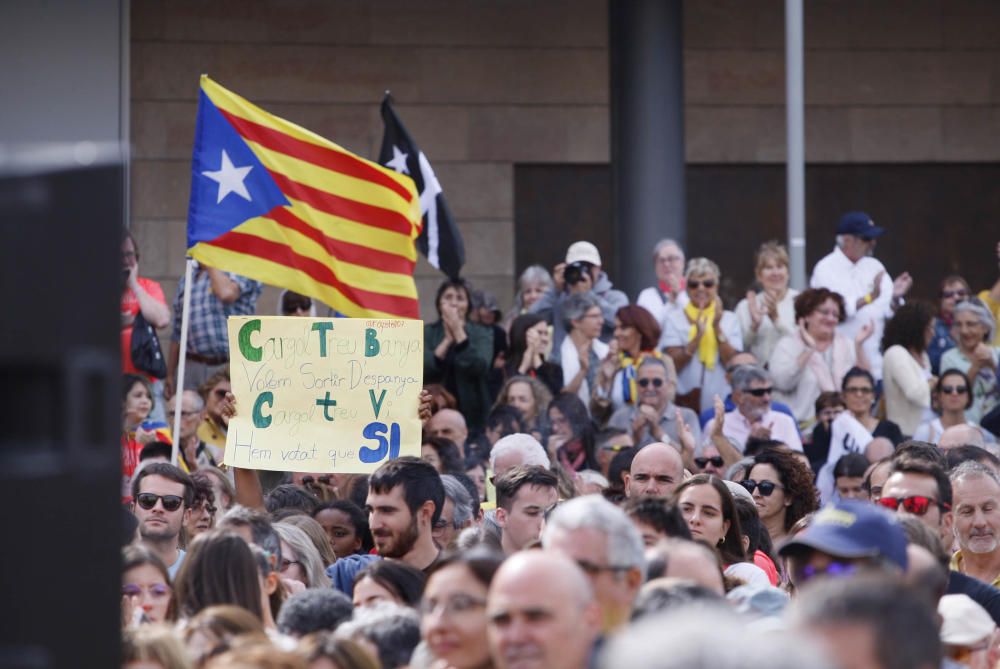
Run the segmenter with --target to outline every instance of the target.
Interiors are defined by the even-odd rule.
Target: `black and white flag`
[[[383,100],[381,109],[385,130],[378,163],[412,177],[419,195],[421,214],[423,218],[423,228],[416,242],[416,246],[425,256],[430,264],[451,278],[457,278],[465,261],[464,244],[445,201],[441,186],[428,160],[412,139],[393,109],[388,93]]]

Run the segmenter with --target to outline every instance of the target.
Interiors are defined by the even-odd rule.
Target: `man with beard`
[[[1000,540],[997,535],[1000,530],[1000,478],[990,469],[973,461],[967,461],[955,468],[950,475],[954,508],[954,535],[960,547],[952,559],[950,568],[1000,588]]]
[[[742,451],[749,438],[780,441],[793,450],[802,451],[802,443],[794,420],[785,414],[772,410],[771,399],[773,384],[767,371],[756,365],[741,365],[732,372],[732,398],[736,408],[724,414],[723,427],[723,435],[737,444]],[[714,418],[705,427],[705,434],[712,434],[714,426]]]
[[[439,551],[433,539],[433,527],[439,518],[444,505],[445,491],[439,475],[432,465],[418,458],[406,456],[385,463],[371,475],[366,506],[371,531],[378,554],[385,558],[399,560],[425,572],[438,559]]]
[[[139,523],[139,541],[162,560],[167,567],[171,580],[175,577],[185,557],[185,551],[179,548],[179,537],[183,524],[190,514],[194,493],[194,485],[190,477],[177,467],[166,463],[152,463],[142,469],[136,476],[132,485],[133,512]]]

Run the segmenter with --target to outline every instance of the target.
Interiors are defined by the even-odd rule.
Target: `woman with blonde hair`
[[[317,550],[309,536],[301,528],[283,521],[272,524],[274,529],[281,539],[281,552],[282,560],[279,569],[283,578],[299,581],[307,587],[330,587],[331,582],[325,571],[325,566]]]
[[[190,669],[191,665],[185,653],[184,647],[171,628],[162,624],[150,624],[123,632],[122,655],[122,669]]]
[[[795,333],[796,327],[794,300],[800,291],[789,288],[789,257],[785,246],[773,240],[760,245],[755,256],[755,277],[761,288],[760,292],[748,291],[745,298],[738,303],[735,312],[740,322],[743,338],[744,349],[750,351],[761,361],[768,361],[779,338]]]
[[[537,379],[529,376],[520,375],[512,377],[505,382],[500,391],[492,409],[505,405],[510,405],[521,411],[527,432],[541,432],[545,418],[545,411],[552,399],[552,394],[546,385]]]

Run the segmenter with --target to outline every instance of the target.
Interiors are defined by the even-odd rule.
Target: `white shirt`
[[[725,370],[721,359],[717,359],[714,369],[704,368],[696,353],[684,368],[678,370],[677,393],[683,395],[700,386],[701,390],[700,401],[700,412],[712,408],[714,396],[726,397],[732,391],[725,377]],[[660,349],[668,347],[682,347],[688,344],[691,324],[683,310],[669,312],[659,345]],[[737,317],[730,311],[724,311],[720,321],[719,328],[733,348],[738,351],[743,350],[742,335]]]
[[[567,335],[563,340],[560,351],[561,366],[563,371],[563,386],[568,386],[580,369],[580,361],[576,346],[571,337]],[[577,394],[586,407],[590,408],[591,394],[591,389],[585,375],[578,390]],[[598,361],[602,360],[607,354],[609,346],[597,339],[591,341],[591,348],[597,356]]]
[[[797,328],[794,312],[794,299],[800,292],[789,288],[777,306],[778,318],[777,322],[772,321],[771,317],[765,312],[757,331],[752,330],[752,321],[748,302],[746,297],[738,303],[735,312],[740,322],[745,347],[756,356],[761,365],[766,364],[779,340],[783,337],[795,333]],[[763,305],[763,293],[757,293],[758,304]]]
[[[814,288],[826,288],[839,294],[844,298],[847,319],[838,326],[838,332],[853,342],[859,328],[871,321],[876,328],[864,343],[863,348],[870,365],[870,370],[877,381],[882,378],[882,356],[879,349],[885,321],[892,316],[891,306],[893,283],[883,264],[874,257],[863,257],[855,263],[850,261],[840,248],[836,248],[816,264],[809,285]],[[884,271],[881,283],[881,291],[878,298],[858,309],[857,301],[873,291],[875,276]]]
[[[738,409],[726,413],[724,417],[723,434],[738,445],[741,452],[745,449],[746,442],[754,426],[770,426],[771,438],[783,442],[792,450],[803,452],[802,443],[796,425],[792,418],[785,414],[772,410],[768,410],[757,423],[751,424],[747,419]],[[714,417],[706,425],[703,431],[703,435],[711,435],[714,427]]]
[[[673,301],[664,301],[662,294],[657,286],[651,286],[641,291],[636,301],[637,305],[644,308],[652,315],[659,325],[662,332],[665,328],[666,320],[669,314],[676,311],[682,311],[689,302],[689,295],[683,290],[678,293]]]

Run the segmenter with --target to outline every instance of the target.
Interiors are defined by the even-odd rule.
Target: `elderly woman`
[[[774,241],[768,241],[761,245],[755,256],[755,276],[762,289],[759,293],[752,291],[748,292],[745,299],[738,304],[735,311],[740,323],[744,346],[760,360],[768,361],[779,339],[795,332],[794,299],[800,292],[789,288],[789,256],[784,246]]]
[[[949,275],[942,280],[940,286],[940,297],[938,315],[934,320],[934,336],[927,350],[931,365],[932,373],[937,376],[941,370],[940,359],[944,352],[955,347],[956,343],[952,334],[954,308],[957,303],[966,299],[972,294],[969,286],[965,279],[958,275]]]
[[[690,300],[687,306],[668,315],[659,346],[671,357],[678,372],[678,404],[703,412],[711,407],[716,394],[724,398],[731,391],[725,376],[726,361],[743,348],[742,335],[737,317],[730,311],[724,311],[718,292],[721,275],[718,265],[707,258],[694,258],[689,261],[685,275],[687,293]]]
[[[837,332],[837,325],[845,319],[844,300],[839,294],[823,288],[805,290],[795,298],[794,302],[797,331],[780,339],[769,360],[769,368],[775,384],[775,399],[788,404],[802,427],[809,428],[815,420],[815,402],[821,393],[838,391],[846,373],[855,366],[865,369],[870,365],[861,346],[874,330],[870,323],[863,327],[853,342]]]
[[[685,289],[684,269],[685,255],[677,242],[671,239],[662,239],[655,245],[653,254],[654,268],[657,284],[641,291],[636,301],[637,305],[643,307],[652,314],[662,329],[664,328],[668,312],[675,310],[681,310],[688,304],[689,299]]]
[[[638,392],[636,377],[638,367],[646,356],[660,357],[660,353],[656,349],[661,333],[659,326],[649,312],[635,304],[618,309],[615,315],[614,338],[609,346],[607,354],[601,362],[592,394],[593,408],[605,411],[610,408],[615,411],[626,405],[633,405],[637,402]]]
[[[493,357],[493,337],[491,332],[482,326],[469,321],[470,292],[466,284],[462,279],[449,279],[442,283],[437,293],[435,304],[440,320],[425,325],[424,383],[440,383],[455,397],[471,431],[481,430],[490,405],[486,381]]]
[[[549,290],[554,287],[554,282],[548,270],[540,265],[532,265],[525,269],[518,280],[518,289],[516,294],[514,307],[508,313],[501,324],[505,329],[509,330],[512,323],[516,317],[523,314]]]
[[[957,346],[942,355],[941,364],[942,369],[956,369],[965,373],[972,384],[972,406],[966,410],[966,416],[970,422],[979,423],[983,416],[1000,403],[1000,388],[997,375],[1000,350],[990,345],[995,335],[996,324],[990,311],[983,302],[975,297],[957,304],[954,309],[954,321],[953,332],[957,339]]]
[[[881,344],[883,355],[883,382],[887,419],[899,425],[903,434],[908,436],[913,434],[921,423],[934,417],[930,409],[931,391],[938,381],[932,374],[926,350],[933,336],[933,313],[927,305],[918,302],[902,305],[886,325]]]
[[[564,305],[563,312],[567,333],[561,346],[561,365],[564,392],[576,394],[585,405],[589,405],[592,390],[596,380],[600,362],[608,354],[608,345],[600,341],[599,337],[604,323],[601,307],[595,298],[588,294],[574,294],[569,297]]]

